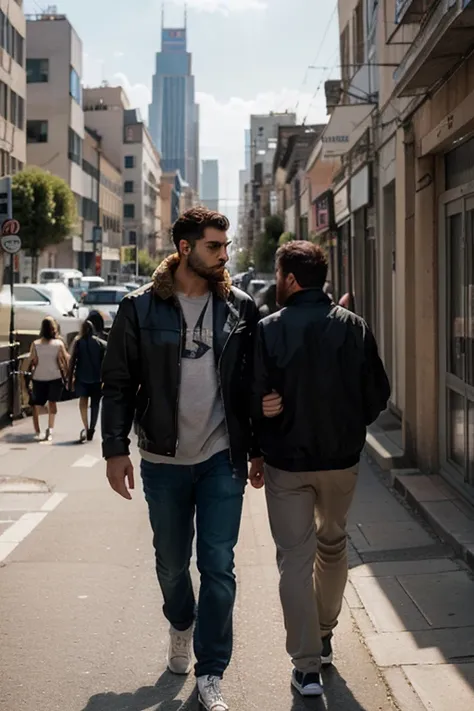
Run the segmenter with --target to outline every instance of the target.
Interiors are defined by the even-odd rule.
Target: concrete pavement
[[[98,442],[82,446],[75,444],[80,428],[76,402],[61,405],[53,446],[32,444],[28,420],[0,434],[0,568],[2,670],[0,676],[0,711],[158,711],[197,709],[193,679],[177,679],[166,672],[164,661],[167,637],[156,580],[147,514],[139,486],[132,503],[121,500],[108,490]],[[325,674],[325,699],[305,701],[291,691],[289,680],[291,667],[284,648],[284,634],[278,595],[278,578],[262,492],[248,491],[236,561],[239,588],[235,614],[235,655],[224,684],[232,711],[297,711],[319,709],[354,711],[388,711],[398,706],[402,711],[445,711],[455,697],[457,711],[471,711],[474,703],[474,612],[474,583],[468,571],[383,484],[376,471],[364,462],[351,522],[351,572],[341,622],[335,638],[336,667]]]

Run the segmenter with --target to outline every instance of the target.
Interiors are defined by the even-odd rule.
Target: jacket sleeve
[[[129,434],[132,427],[135,410],[136,395],[139,385],[140,364],[139,359],[139,332],[135,308],[133,300],[126,298],[121,304],[110,333],[102,368],[102,392],[103,396],[102,415],[102,447],[104,459],[130,454],[129,447],[130,443]]]
[[[367,427],[376,420],[382,411],[386,409],[391,392],[390,384],[383,364],[379,355],[376,341],[370,329],[366,327],[364,343],[365,356],[363,374],[363,390],[365,423]]]
[[[251,424],[251,437],[248,455],[250,460],[261,457],[261,453],[252,415],[252,408],[251,389],[254,373],[254,364],[255,344],[257,335],[259,316],[258,310],[253,300],[250,304],[251,312],[249,318],[250,329],[248,355],[248,378],[246,379],[249,384],[249,389],[250,401],[249,412]]]
[[[252,391],[252,416],[256,426],[263,420],[263,416],[262,401],[264,396],[272,392],[270,380],[270,375],[267,364],[268,362],[265,345],[263,324],[260,322],[257,327],[254,350],[254,361]]]

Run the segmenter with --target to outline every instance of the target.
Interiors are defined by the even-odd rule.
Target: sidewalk
[[[167,633],[154,573],[150,530],[138,480],[133,502],[123,502],[108,490],[98,441],[80,448],[72,443],[79,424],[75,404],[63,404],[53,445],[30,444],[31,422],[23,422],[0,434],[0,468],[5,488],[0,500],[1,537],[23,511],[41,512],[45,495],[61,491],[68,497],[0,563],[3,614],[0,629],[8,654],[2,686],[6,701],[0,711],[63,708],[73,711],[144,711],[148,709],[196,711],[194,679],[176,680],[164,671]],[[291,665],[285,651],[284,630],[278,594],[278,576],[263,492],[247,489],[241,535],[236,554],[238,593],[235,612],[235,654],[224,683],[231,711],[394,711],[446,711],[453,705],[457,711],[471,711],[474,707],[474,580],[471,572],[386,485],[381,471],[364,459],[349,525],[351,570],[339,627],[335,635],[335,668],[324,672],[325,698],[319,701],[302,699],[289,688]],[[29,494],[17,488],[32,478],[46,483]]]
[[[456,560],[451,549],[439,541],[424,523],[389,491],[373,467],[366,460],[362,467],[356,501],[350,517],[349,531],[351,539],[351,570],[346,599],[372,657],[383,674],[401,711],[446,711],[455,702],[456,711],[471,711],[474,707],[474,580],[472,572],[460,560]]]

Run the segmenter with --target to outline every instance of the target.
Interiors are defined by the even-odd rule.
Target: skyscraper
[[[152,101],[149,112],[149,129],[156,146],[161,155],[161,162],[164,173],[179,170],[183,178],[195,190],[199,190],[199,108],[195,102],[195,80],[192,74],[192,56],[187,50],[187,29],[186,25],[181,28],[162,28],[161,51],[156,53],[156,63],[152,89]]]
[[[201,203],[208,207],[210,210],[219,211],[219,165],[217,160],[203,160],[202,163],[201,186]]]

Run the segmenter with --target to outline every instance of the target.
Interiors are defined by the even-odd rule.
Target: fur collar
[[[178,254],[175,253],[164,260],[155,271],[153,275],[153,290],[161,299],[165,300],[171,298],[174,294],[174,274],[179,264],[180,259]],[[227,299],[230,293],[231,287],[231,278],[226,269],[223,280],[213,285],[213,289],[217,296],[223,300]]]

